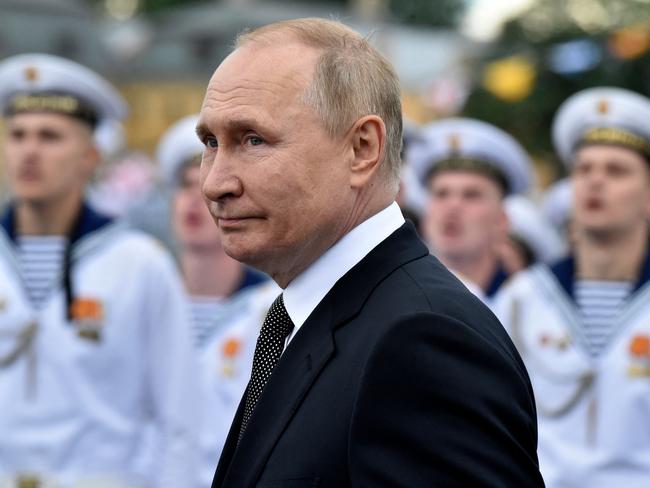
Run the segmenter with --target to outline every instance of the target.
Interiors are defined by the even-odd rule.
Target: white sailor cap
[[[8,58],[0,63],[0,108],[4,115],[28,111],[44,111],[62,113],[74,116],[86,121],[94,128],[99,127],[105,120],[122,120],[127,114],[127,105],[123,98],[113,86],[93,71],[73,61],[48,54],[24,54]]]
[[[510,226],[510,234],[524,242],[532,251],[537,262],[551,262],[563,256],[566,250],[565,245],[559,233],[545,218],[541,212],[531,200],[521,195],[511,195],[504,200],[504,206]]]
[[[420,138],[412,143],[408,151],[407,157],[421,181],[425,184],[432,172],[443,170],[466,170],[483,172],[502,182],[508,194],[524,193],[530,188],[533,179],[531,159],[521,145],[511,136],[502,130],[490,124],[477,120],[465,118],[451,118],[438,121],[423,127]]]
[[[558,109],[552,125],[552,135],[555,149],[567,167],[571,166],[574,150],[582,144],[611,144],[629,147],[650,158],[650,99],[636,93],[624,89],[609,87],[597,87],[581,91],[568,98]]]
[[[200,156],[203,152],[204,146],[197,136],[196,132],[196,128],[199,118],[199,114],[195,114],[183,118],[174,123],[163,135],[161,138],[156,151],[158,163],[164,182],[171,187],[175,186],[177,183],[178,172],[183,165]]]
[[[102,155],[103,159],[109,159],[113,158],[126,148],[126,137],[124,127],[122,123],[113,119],[104,119],[95,127],[94,137],[96,144]]]

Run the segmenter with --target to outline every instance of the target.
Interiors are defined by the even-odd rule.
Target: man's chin
[[[600,241],[609,241],[616,238],[621,233],[621,229],[616,228],[610,225],[597,225],[594,224],[590,225],[584,225],[584,234],[593,240]]]
[[[230,257],[246,265],[259,269],[263,268],[265,261],[261,253],[257,250],[246,248],[239,246],[228,245],[227,243],[222,243],[224,252]]]
[[[14,192],[14,199],[17,203],[30,206],[37,207],[41,207],[46,206],[52,203],[52,198],[39,192]]]

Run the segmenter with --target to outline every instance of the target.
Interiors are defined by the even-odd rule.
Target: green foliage
[[[548,0],[539,2],[528,12],[505,25],[501,36],[494,44],[486,58],[476,64],[474,77],[480,82],[485,65],[496,59],[517,54],[524,54],[535,62],[537,77],[534,89],[528,97],[518,103],[509,103],[501,100],[479,86],[472,92],[463,111],[464,116],[479,118],[494,124],[513,134],[533,154],[550,160],[553,154],[550,132],[552,121],[558,107],[566,98],[580,90],[596,86],[616,86],[626,88],[650,97],[650,50],[637,58],[625,60],[617,58],[609,48],[612,31],[625,25],[618,22],[632,17],[637,21],[649,20],[650,8],[646,2],[642,9],[639,2],[628,1],[628,8],[639,7],[635,12],[626,11],[624,16],[612,5],[620,2],[609,2],[602,0],[583,0],[584,5],[595,2],[610,10],[612,24],[589,32],[575,20],[567,15],[565,1]],[[588,40],[599,50],[601,58],[597,65],[587,70],[572,75],[555,73],[550,68],[549,61],[552,50],[560,44],[577,39]],[[532,21],[546,22],[549,30],[545,32],[537,26],[531,31]],[[563,170],[557,160],[556,172],[559,176]]]

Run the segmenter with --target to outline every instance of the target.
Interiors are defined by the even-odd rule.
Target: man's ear
[[[502,201],[502,203],[498,218],[497,227],[499,230],[501,239],[505,239],[509,238],[509,236],[511,229],[511,225],[510,220],[506,211],[505,206]]]
[[[83,148],[80,155],[82,176],[86,182],[91,179],[97,166],[100,164],[102,157],[100,150],[94,138],[94,131],[86,123],[77,120],[77,136]]]
[[[351,130],[353,157],[350,168],[350,183],[353,188],[363,188],[377,172],[380,165],[384,157],[386,141],[386,128],[382,119],[375,115],[369,115],[361,118],[355,123]]]
[[[645,167],[647,170],[646,173],[646,217],[650,222],[650,165]]]
[[[101,154],[99,149],[95,143],[91,141],[86,148],[84,156],[83,168],[84,172],[84,176],[87,181],[91,179],[96,169],[101,161]]]

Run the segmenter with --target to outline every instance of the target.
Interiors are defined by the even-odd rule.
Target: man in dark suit
[[[451,486],[530,487],[543,485],[537,466],[535,405],[526,370],[501,325],[425,248],[394,202],[398,186],[401,121],[399,84],[391,65],[363,38],[338,22],[303,18],[270,25],[241,36],[233,53],[218,67],[208,87],[196,133],[205,144],[201,169],[202,189],[228,254],[269,274],[284,290],[268,312],[258,340],[251,379],[232,426],[213,481],[213,487],[366,486]]]

